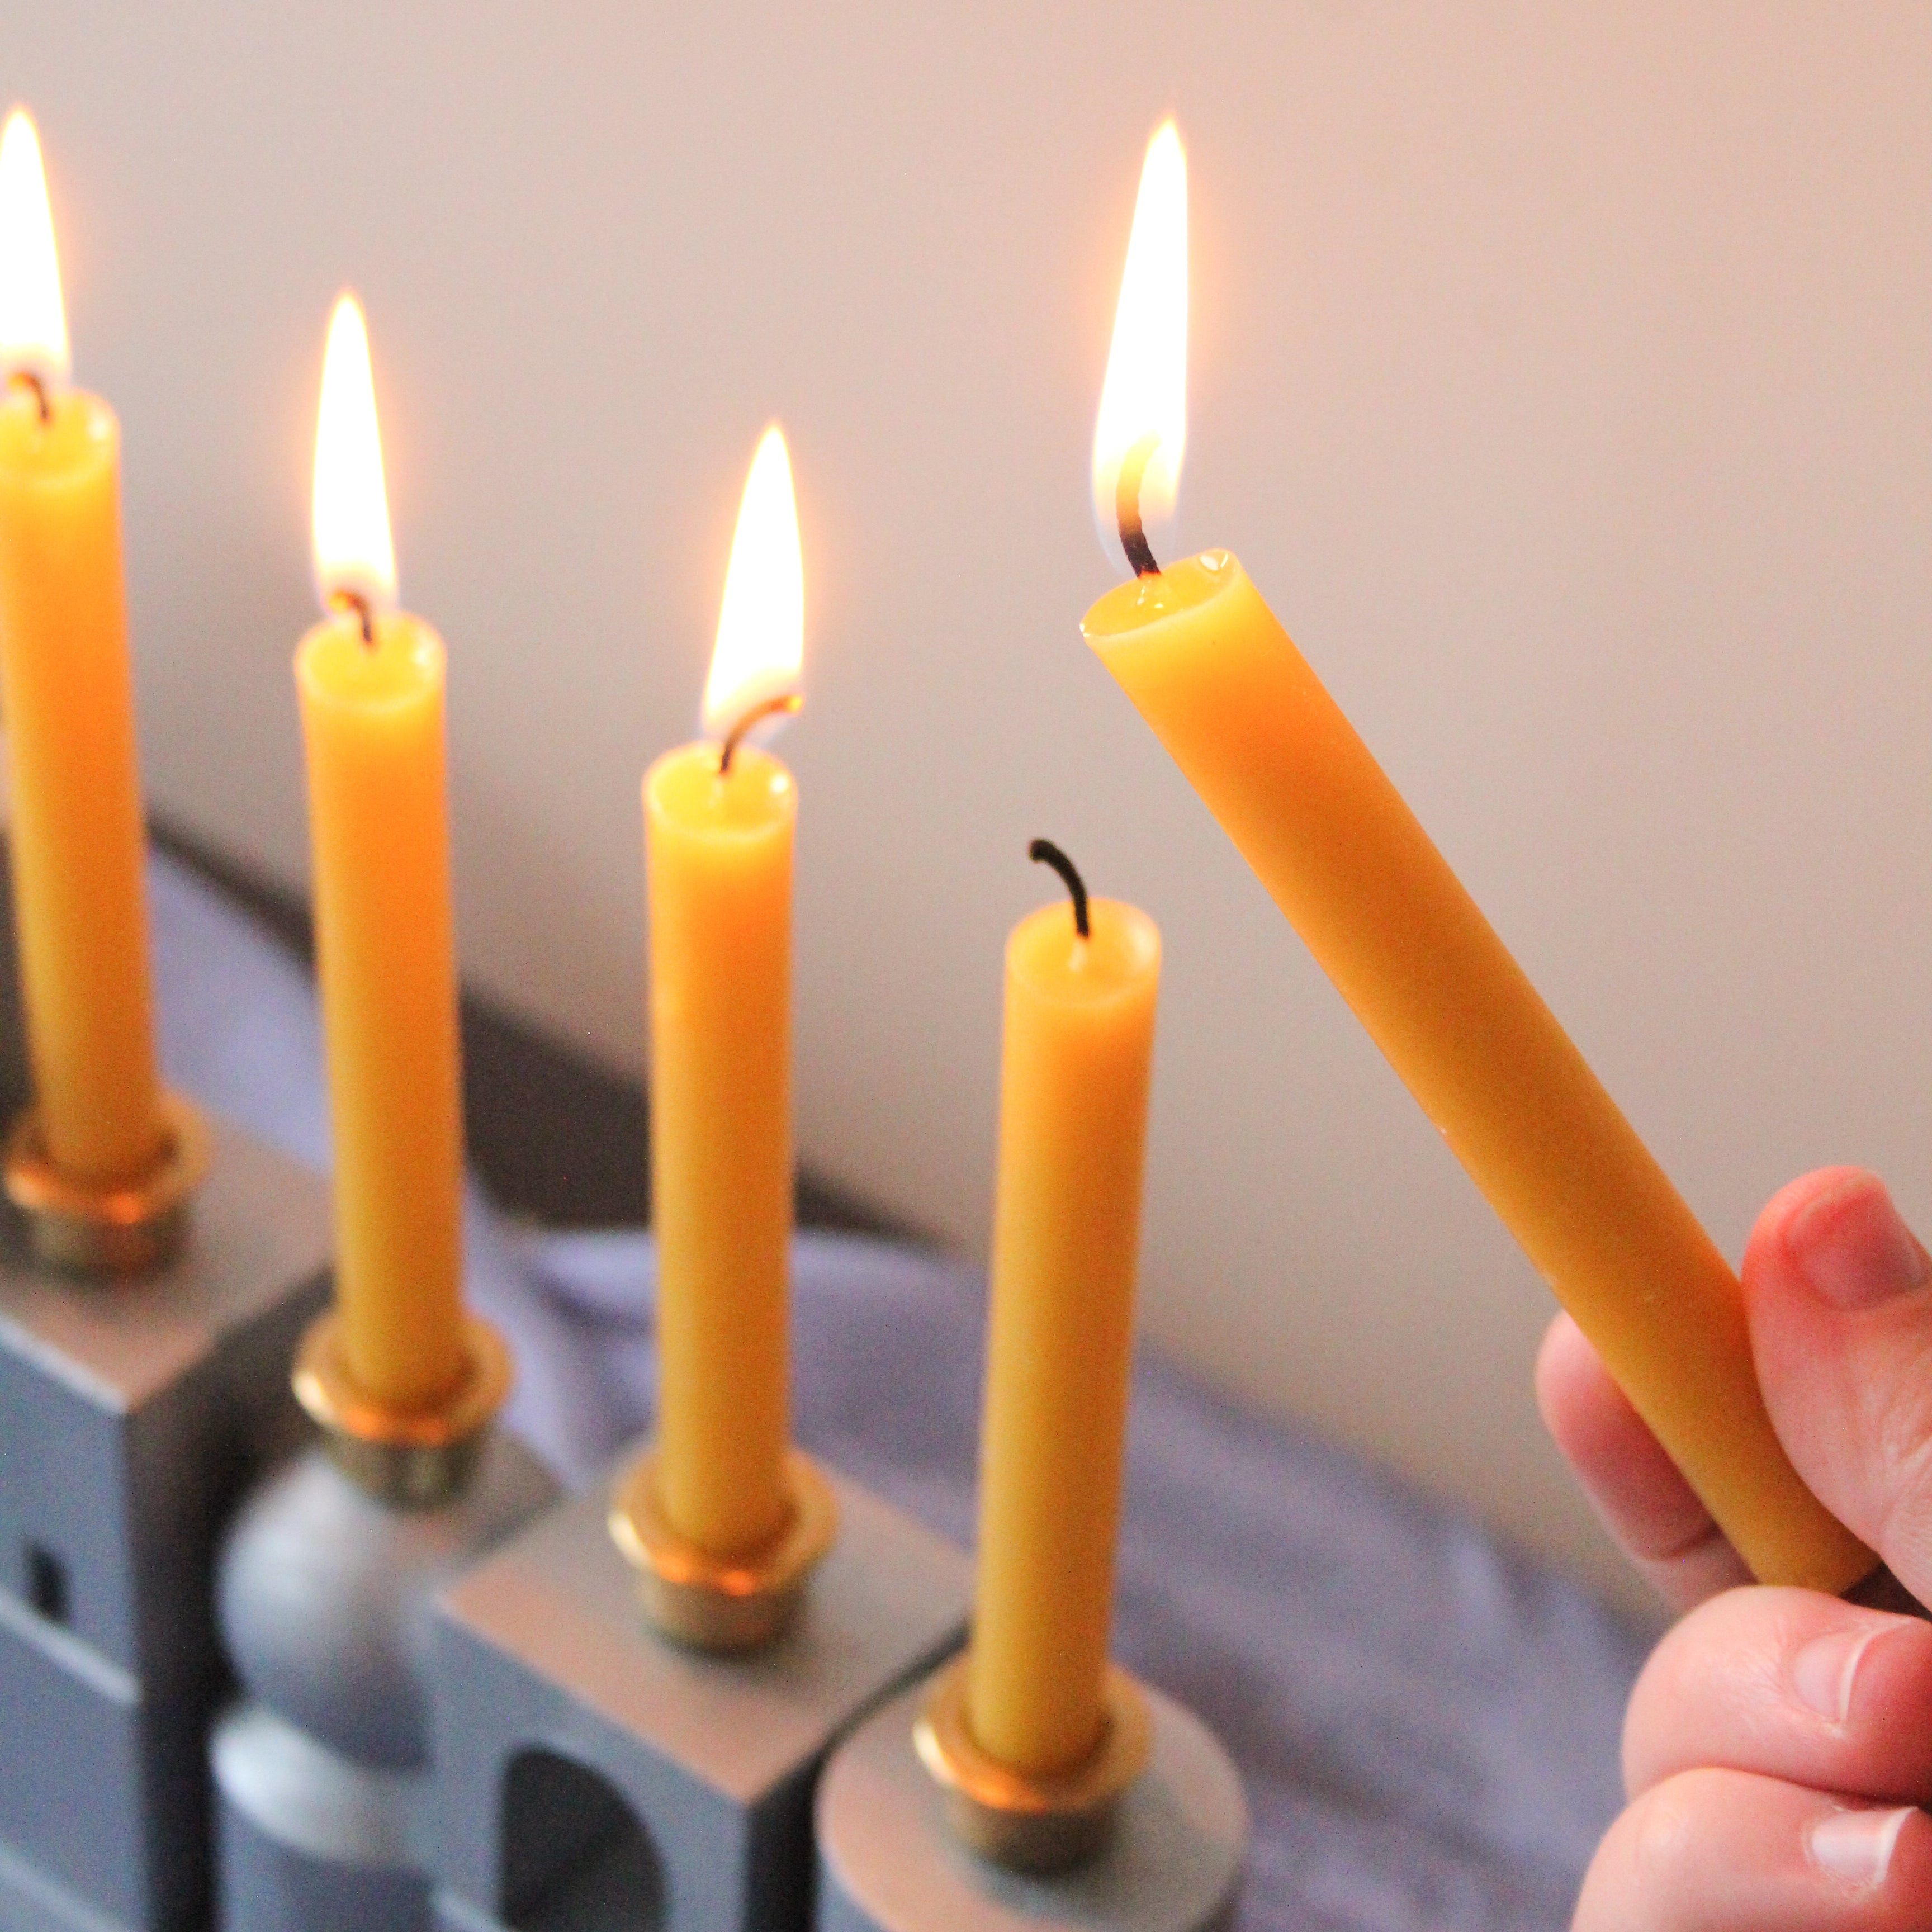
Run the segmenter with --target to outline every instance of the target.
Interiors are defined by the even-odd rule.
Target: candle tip
[[[721,777],[728,775],[738,746],[746,734],[762,720],[772,716],[796,714],[802,706],[802,695],[793,692],[772,697],[750,707],[737,718],[725,738],[721,752],[718,772]]]
[[[1072,896],[1076,928],[1078,936],[1084,940],[1090,936],[1088,890],[1080,873],[1065,853],[1051,840],[1036,837],[1028,845],[1028,857],[1034,862],[1048,865],[1063,880]]]

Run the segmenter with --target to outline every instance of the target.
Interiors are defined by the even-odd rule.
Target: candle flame
[[[803,607],[802,562],[790,467],[782,431],[774,424],[763,433],[747,478],[731,551],[717,636],[704,700],[703,724],[706,736],[722,739],[752,707],[796,688],[802,666]]]
[[[313,556],[318,592],[326,608],[360,602],[373,613],[392,608],[397,599],[397,575],[388,512],[365,322],[357,298],[346,292],[336,302],[329,326],[320,393],[314,459],[312,507]]]
[[[39,143],[34,122],[26,109],[16,106],[8,114],[0,140],[0,365],[8,374],[28,374],[51,388],[64,386],[70,371],[70,356],[53,233]]]
[[[1094,511],[1102,542],[1111,557],[1120,542],[1115,493],[1123,460],[1135,446],[1150,436],[1158,439],[1145,468],[1139,491],[1142,514],[1150,520],[1172,514],[1184,448],[1187,290],[1186,163],[1177,128],[1171,118],[1156,130],[1147,151],[1123,275],[1112,341],[1096,425],[1092,468]]]

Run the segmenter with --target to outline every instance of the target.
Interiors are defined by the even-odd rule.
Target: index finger
[[[1544,1421],[1612,1536],[1672,1609],[1682,1612],[1720,1592],[1754,1580],[1570,1316],[1559,1313],[1546,1336],[1536,1366],[1536,1391]]]

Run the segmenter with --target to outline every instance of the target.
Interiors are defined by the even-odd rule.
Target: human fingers
[[[1808,1174],[1779,1192],[1760,1217],[1747,1250],[1743,1278],[1756,1366],[1776,1428],[1798,1471],[1828,1507],[1884,1557],[1899,1581],[1922,1602],[1932,1602],[1932,1260],[1904,1223],[1877,1178],[1858,1168],[1838,1168]]]
[[[1862,1800],[1924,1803],[1932,1792],[1932,1624],[1856,1607],[1816,1592],[1786,1588],[1732,1590],[1696,1608],[1663,1638],[1640,1674],[1626,1714],[1623,1747],[1626,1787],[1633,1797],[1686,1770],[1708,1766],[1757,1773]]]
[[[1652,1786],[1627,1808],[1604,1838],[1586,1876],[1571,1932],[1923,1932],[1932,1913],[1932,1818],[1910,1806],[1865,1808],[1772,1778],[1724,1768],[1685,1771]]]
[[[1593,1346],[1568,1315],[1558,1314],[1545,1336],[1535,1370],[1538,1399],[1545,1423],[1606,1526],[1636,1566],[1673,1609],[1682,1611],[1750,1580],[1750,1574],[1676,1467],[1605,1368]]]

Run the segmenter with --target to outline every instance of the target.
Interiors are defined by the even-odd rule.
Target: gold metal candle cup
[[[678,1536],[664,1515],[656,1490],[655,1456],[648,1450],[620,1474],[614,1490],[608,1526],[618,1548],[638,1570],[644,1613],[662,1635],[695,1648],[724,1654],[756,1649],[777,1639],[793,1621],[810,1572],[828,1552],[836,1535],[837,1500],[828,1479],[808,1457],[794,1450],[788,1454],[784,1477],[791,1507],[786,1523],[760,1550],[730,1557],[718,1556]]]
[[[346,1475],[376,1498],[399,1509],[430,1508],[448,1501],[466,1488],[487,1439],[489,1425],[508,1395],[512,1381],[512,1363],[505,1342],[493,1328],[473,1315],[465,1316],[466,1373],[449,1398],[434,1408],[403,1412],[375,1402],[356,1388],[348,1374],[338,1313],[331,1310],[311,1323],[297,1352],[292,1385],[298,1402],[322,1430],[328,1454]]]
[[[1088,1758],[1066,1772],[1043,1777],[1017,1772],[992,1758],[974,1740],[968,1725],[966,1696],[968,1659],[962,1655],[933,1678],[914,1726],[914,1745],[928,1772],[946,1794],[948,1822],[956,1836],[972,1851],[1009,1869],[1036,1874],[1060,1871],[1095,1855],[1106,1842],[1118,1800],[1144,1768],[1151,1750],[1151,1722],[1145,1700],[1135,1679],[1115,1666],[1108,1670],[1102,1734]]]
[[[190,1198],[207,1172],[212,1139],[205,1118],[181,1096],[164,1092],[160,1099],[163,1144],[148,1172],[134,1178],[106,1183],[80,1180],[58,1169],[48,1152],[38,1107],[31,1105],[16,1118],[8,1134],[0,1172],[7,1198],[22,1218],[31,1256],[40,1265],[64,1273],[94,1276],[131,1276],[155,1270],[178,1253],[186,1236]]]

